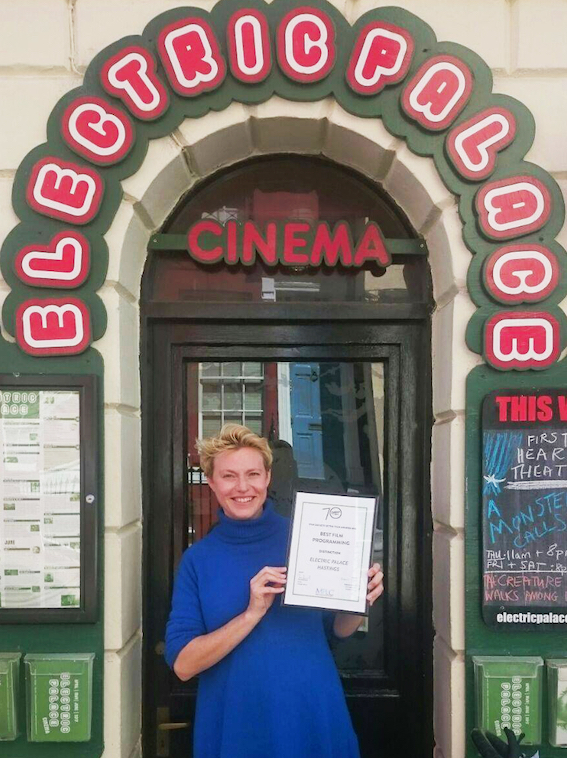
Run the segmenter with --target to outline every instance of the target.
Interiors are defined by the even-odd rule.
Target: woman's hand
[[[247,611],[249,615],[256,619],[262,618],[272,605],[276,594],[280,594],[285,590],[286,575],[287,567],[272,567],[266,566],[251,579],[250,584],[250,599]]]
[[[384,576],[380,564],[374,563],[368,571],[368,575],[369,579],[368,584],[368,590],[367,599],[370,606],[382,595],[384,591],[383,580]]]

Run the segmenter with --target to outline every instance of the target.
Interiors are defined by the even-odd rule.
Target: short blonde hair
[[[196,441],[196,445],[200,458],[201,468],[207,477],[213,474],[215,457],[227,451],[248,447],[256,450],[261,454],[266,471],[271,471],[273,456],[267,440],[253,432],[245,426],[233,423],[226,423],[221,429],[218,435]]]

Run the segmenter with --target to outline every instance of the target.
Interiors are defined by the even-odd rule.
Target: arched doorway
[[[378,495],[382,499],[375,542],[375,558],[385,565],[387,589],[386,598],[373,608],[366,625],[350,639],[334,647],[363,756],[429,755],[432,749],[431,616],[429,476],[430,418],[430,315],[432,304],[429,270],[423,247],[400,210],[379,189],[352,173],[320,159],[281,156],[246,162],[197,186],[179,205],[152,243],[142,285],[142,365],[145,497],[144,754],[176,758],[191,755],[191,722],[197,683],[181,683],[167,668],[162,657],[162,643],[175,568],[184,550],[210,528],[216,509],[195,456],[194,438],[215,432],[225,420],[239,421],[270,438],[276,451],[273,491],[282,511],[288,511],[294,489]],[[330,223],[346,220],[353,230],[373,220],[392,243],[393,263],[387,269],[371,267],[360,270],[255,265],[250,267],[202,266],[191,259],[184,248],[188,226],[202,218],[258,222],[281,219]]]

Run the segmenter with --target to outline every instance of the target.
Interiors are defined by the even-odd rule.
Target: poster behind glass
[[[23,388],[0,388],[0,546],[0,609],[79,609],[81,605],[81,446],[80,389]]]

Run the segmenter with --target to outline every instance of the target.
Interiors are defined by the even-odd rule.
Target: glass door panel
[[[387,464],[384,437],[385,370],[383,362],[318,360],[291,362],[213,362],[194,364],[187,374],[189,378],[188,395],[199,398],[198,407],[188,401],[187,429],[198,429],[199,436],[215,435],[224,423],[232,422],[242,424],[269,439],[274,455],[270,493],[279,512],[289,517],[296,491],[377,496],[380,500],[374,544],[373,560],[384,564],[384,468]],[[383,671],[383,604],[377,603],[360,629],[352,638],[333,645],[338,666],[343,672]],[[218,505],[199,466],[193,439],[188,439],[187,544],[191,544],[206,534],[215,522]],[[196,379],[198,387],[189,386]]]

